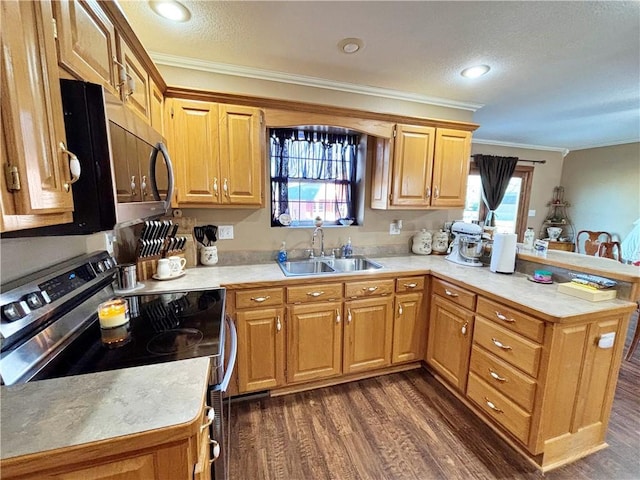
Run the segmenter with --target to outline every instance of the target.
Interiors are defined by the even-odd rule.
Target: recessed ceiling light
[[[191,12],[183,5],[177,1],[173,0],[150,0],[149,3],[152,10],[157,14],[169,20],[180,22],[185,22],[191,18]]]
[[[362,48],[363,44],[362,40],[357,38],[345,38],[338,43],[338,47],[343,53],[350,54],[356,53],[358,51]]]
[[[487,65],[478,65],[474,66],[464,69],[461,73],[461,75],[467,78],[477,78],[487,73],[491,68]]]

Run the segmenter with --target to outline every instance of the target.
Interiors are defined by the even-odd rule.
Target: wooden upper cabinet
[[[151,125],[155,130],[164,135],[164,97],[162,92],[155,82],[150,78],[150,121]]]
[[[378,138],[369,143],[373,150],[372,194],[371,207],[375,209],[401,209],[462,208],[465,202],[467,179],[469,169],[471,138],[471,131],[399,124],[396,128],[394,139],[384,139]]]
[[[3,215],[2,230],[11,230],[57,223],[66,223],[72,221],[73,199],[67,184],[70,177],[68,157],[60,146],[66,144],[62,107],[50,7],[47,2],[24,2],[2,1],[2,16],[12,21],[4,21],[1,33],[2,53],[2,68],[1,89],[3,150],[2,154],[3,172],[2,197]],[[52,217],[46,214],[57,214]]]
[[[178,187],[177,204],[259,206],[263,204],[262,184],[263,180],[263,160],[262,155],[263,133],[261,127],[261,111],[255,108],[171,98],[166,100],[168,116],[166,126],[170,143],[169,147],[175,166]]]
[[[117,53],[115,28],[113,23],[100,7],[97,1],[91,0],[81,0],[75,1],[59,0],[53,2],[53,10],[56,23],[60,65],[71,73],[84,80],[101,84],[115,95],[119,95],[118,90],[119,78],[117,65],[114,61]]]
[[[118,56],[120,65],[117,66],[125,71],[125,79],[120,88],[120,96],[123,102],[127,105],[144,120],[148,123],[151,123],[151,101],[150,78],[148,73],[143,66],[125,40],[118,36]]]

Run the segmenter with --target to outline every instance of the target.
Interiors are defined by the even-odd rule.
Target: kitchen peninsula
[[[189,269],[184,277],[168,282],[146,282],[145,292],[226,286],[228,290],[229,312],[235,318],[242,306],[237,304],[243,293],[267,289],[291,294],[299,287],[330,291],[326,287],[337,284],[340,298],[354,285],[399,281],[408,288],[417,283],[406,279],[423,279],[426,304],[432,305],[444,302],[473,302],[443,307],[445,312],[469,310],[472,321],[463,328],[466,347],[462,349],[462,388],[449,382],[440,367],[448,365],[446,359],[427,360],[427,367],[452,392],[506,441],[544,471],[572,461],[607,446],[604,441],[630,313],[637,307],[634,303],[620,299],[594,303],[557,293],[556,286],[531,283],[525,274],[504,275],[491,273],[487,268],[470,268],[448,262],[439,256],[412,256],[375,258],[384,267],[376,272],[285,278],[276,263],[246,266],[204,267]],[[31,435],[21,430],[23,411],[9,406],[17,405],[39,387],[37,383],[3,388],[2,421],[3,426],[2,447],[3,476],[46,468],[46,446],[33,443],[41,451],[22,456],[4,443],[21,439],[29,447]],[[283,393],[411,368],[419,368],[421,358],[400,361],[392,365],[352,374],[341,372],[319,381],[288,383],[272,389],[272,394]],[[500,374],[508,374],[526,382],[525,399],[521,390],[513,393],[478,377],[478,366],[487,364],[502,368]],[[597,348],[598,339],[607,332],[615,335],[614,348]],[[64,402],[64,394],[75,397],[75,391],[64,387],[65,382],[74,382],[73,378],[53,380],[60,386],[60,401]],[[97,415],[86,418],[86,429],[100,428],[103,417]],[[99,449],[110,448],[107,438],[84,446]],[[281,330],[291,329],[288,317],[282,317]],[[510,347],[512,351],[491,344],[491,338],[502,341],[502,347]],[[100,411],[102,401],[95,397],[93,409]],[[57,435],[55,431],[39,431],[44,437]],[[42,418],[56,414],[43,407]],[[420,348],[423,355],[427,339],[422,336]],[[402,294],[395,290],[396,310]],[[67,410],[59,414],[73,417],[75,412]],[[284,297],[272,296],[270,300],[285,302]],[[344,318],[345,328],[348,321],[346,312],[338,317]],[[55,445],[64,452],[70,445]],[[344,302],[356,302],[346,295]],[[247,340],[240,335],[240,346]],[[154,393],[163,396],[161,388]]]

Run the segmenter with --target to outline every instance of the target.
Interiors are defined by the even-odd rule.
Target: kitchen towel
[[[517,242],[517,234],[509,234],[499,233],[494,236],[491,258],[490,265],[490,269],[492,272],[503,273],[513,273],[515,270],[516,246]]]

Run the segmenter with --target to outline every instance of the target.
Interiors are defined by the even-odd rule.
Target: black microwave
[[[73,80],[60,79],[67,148],[78,157],[81,167],[80,177],[72,186],[74,204],[73,223],[3,233],[3,237],[47,236],[62,235],[84,235],[112,229],[117,225],[124,226],[166,214],[170,204],[174,186],[173,168],[165,144],[164,138],[117,98],[97,84]]]

